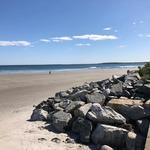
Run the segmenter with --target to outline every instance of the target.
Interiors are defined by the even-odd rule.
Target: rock
[[[107,98],[109,96],[110,92],[111,92],[109,88],[107,88],[104,90],[104,94]]]
[[[127,150],[136,150],[136,136],[137,136],[134,132],[130,132],[127,134],[126,143]]]
[[[116,147],[124,147],[125,145],[125,141],[128,131],[124,129],[113,126],[101,124],[98,124],[95,130],[93,131],[92,136],[93,137],[91,137],[94,144],[104,144]]]
[[[54,101],[55,103],[59,103],[63,100],[59,98],[55,98]]]
[[[110,88],[111,82],[109,79],[104,79],[106,80],[98,81],[97,83],[101,89],[105,89]]]
[[[37,109],[45,110],[45,111],[49,112],[53,110],[52,105],[52,104],[54,100],[54,98],[50,98],[46,101],[43,101],[39,104],[36,106],[34,107]]]
[[[126,119],[120,114],[115,111],[111,108],[109,106],[101,107],[101,105],[97,103],[94,103],[91,108],[89,112],[87,114],[87,118],[93,121],[98,123],[111,124],[111,125],[116,124],[124,124],[126,123]]]
[[[76,109],[84,105],[85,103],[81,101],[71,101],[71,103],[65,108],[65,112],[71,113],[72,112]]]
[[[74,115],[77,117],[81,116],[79,117],[85,117],[87,113],[90,109],[92,105],[92,103],[87,103],[89,104],[86,104],[80,107],[74,111]]]
[[[150,84],[145,84],[145,85],[138,87],[137,86],[136,92],[143,94],[145,94],[145,97],[150,97]]]
[[[95,88],[99,88],[99,86],[96,82],[92,82],[89,84],[92,89]]]
[[[97,93],[101,92],[98,88],[94,88],[89,92],[93,93]]]
[[[34,109],[30,119],[30,121],[46,121],[47,120],[48,112],[44,110],[40,109]]]
[[[55,94],[55,98],[66,98],[70,95],[66,92],[68,91],[63,91],[59,92]]]
[[[144,104],[144,108],[148,110],[150,110],[150,100],[147,100]]]
[[[134,88],[133,85],[132,81],[128,80],[124,80],[126,81],[123,83],[123,88],[126,89],[130,90]]]
[[[72,88],[71,88],[67,90],[67,92],[69,95],[72,94],[73,90]]]
[[[143,120],[137,120],[136,124],[138,129],[140,132],[142,136],[146,137],[147,135],[148,130],[150,122],[150,120],[146,119],[141,119]]]
[[[71,102],[69,99],[65,99],[63,100],[59,103],[59,107],[65,109]]]
[[[145,146],[145,144],[146,138],[145,138],[142,136],[141,135],[137,135],[136,139],[135,150],[143,150]]]
[[[135,88],[142,87],[144,85],[144,81],[142,80],[138,80],[134,85]]]
[[[122,82],[126,81],[125,80],[126,75],[122,75],[122,76],[117,77],[117,81],[118,80]]]
[[[112,85],[110,90],[111,90],[110,94],[114,96],[120,96],[118,97],[122,96],[123,90],[122,82],[117,82],[119,83],[115,84]]]
[[[138,106],[134,105],[135,106],[132,106],[129,108],[128,117],[133,120],[138,120],[144,118],[148,116],[145,111],[143,107],[142,106]]]
[[[99,93],[91,93],[93,94],[89,94],[85,95],[86,98],[88,103],[101,103],[99,104],[103,105],[105,101],[105,96],[103,94]]]
[[[128,98],[131,98],[132,95],[131,94],[128,90],[124,90],[122,94],[124,94],[122,95]]]
[[[90,83],[84,83],[83,87],[82,85],[83,89],[90,90],[91,90],[91,88],[89,84]]]
[[[125,98],[121,98],[119,99],[111,99],[107,104],[107,106],[109,106],[113,108],[116,108],[116,110],[118,106],[119,107],[123,105],[131,106],[135,105],[142,106],[143,105],[143,101],[142,100],[130,99]]]
[[[136,105],[130,106],[126,105],[122,104],[124,105],[118,105],[114,107],[113,105],[112,108],[116,111],[121,114],[127,119],[136,120],[134,121],[147,117],[149,117],[149,114],[146,114],[146,113],[143,107],[141,106]]]
[[[52,122],[52,118],[53,114],[57,112],[59,110],[54,110],[56,111],[49,112],[48,116],[47,117],[47,122],[50,123]]]
[[[77,92],[69,96],[69,100],[70,99],[74,101],[86,101],[85,95],[89,92],[86,90],[80,90],[82,91],[77,91]]]
[[[90,138],[92,129],[92,123],[88,120],[84,118],[80,117],[79,117],[73,122],[72,127],[72,131],[78,134],[79,134],[79,135],[81,142],[85,143],[89,143],[90,142]]]
[[[137,73],[129,73],[125,78],[125,80],[129,80],[133,82],[131,83],[137,83],[135,82],[141,79],[141,78],[139,74]]]
[[[138,100],[124,99],[113,99],[107,103],[107,106],[109,106],[119,113],[123,115],[125,117],[129,119],[136,120],[142,119],[142,118],[150,116],[148,115],[150,114],[146,114],[146,113],[143,107],[142,108],[143,102],[142,100]]]
[[[102,145],[100,150],[114,150],[114,149],[107,145],[103,145],[103,147]]]
[[[70,119],[71,121],[72,115],[69,113],[68,113],[61,111],[59,111],[55,113],[52,115],[52,124],[55,129],[60,132],[64,132],[69,123]]]
[[[63,107],[62,109],[59,105],[61,104],[59,103],[53,103],[52,107],[53,107],[54,110],[61,111],[59,110],[63,111]]]

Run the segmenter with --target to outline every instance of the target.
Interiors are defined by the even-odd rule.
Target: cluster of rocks
[[[144,148],[145,142],[150,121],[150,81],[143,81],[137,72],[128,72],[127,75],[117,76],[113,76],[112,79],[108,79],[96,82],[86,83],[82,86],[74,87],[68,90],[59,92],[55,94],[55,97],[49,97],[46,101],[42,101],[39,105],[35,106],[30,120],[35,121],[45,121],[52,125],[55,130],[59,132],[74,133],[80,142],[86,144],[92,144],[96,145],[97,149],[100,150],[143,150]]]

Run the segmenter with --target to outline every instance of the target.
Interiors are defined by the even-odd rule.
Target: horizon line
[[[150,61],[125,61],[119,62],[121,61],[117,61],[113,62],[108,62],[94,63],[64,63],[60,64],[62,63],[54,64],[10,64],[0,65],[1,66],[25,66],[36,65],[34,66],[38,65],[42,65],[40,66],[45,65],[91,65],[106,64],[123,64],[134,63],[132,64],[137,63],[150,63]]]

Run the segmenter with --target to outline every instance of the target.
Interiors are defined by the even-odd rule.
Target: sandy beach
[[[86,82],[94,81],[109,78],[114,74],[119,75],[126,73],[126,69],[108,69],[98,70],[94,69],[92,70],[88,70],[72,72],[66,72],[52,73],[51,75],[47,74],[20,74],[0,75],[0,122],[1,120],[0,127],[0,149],[5,150],[48,150],[65,150],[88,149],[88,147],[77,144],[67,144],[64,142],[67,136],[66,134],[59,134],[53,133],[41,127],[46,125],[42,122],[32,122],[26,121],[29,119],[33,109],[32,105],[37,104],[43,100],[46,100],[49,96],[54,96],[55,92],[62,90],[68,89],[71,87],[81,85]],[[58,144],[51,141],[51,139],[55,137],[59,137],[62,141]]]

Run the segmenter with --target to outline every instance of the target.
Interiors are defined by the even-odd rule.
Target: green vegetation
[[[150,79],[150,63],[146,63],[143,67],[137,67],[139,68],[139,72],[140,76],[144,79]]]

